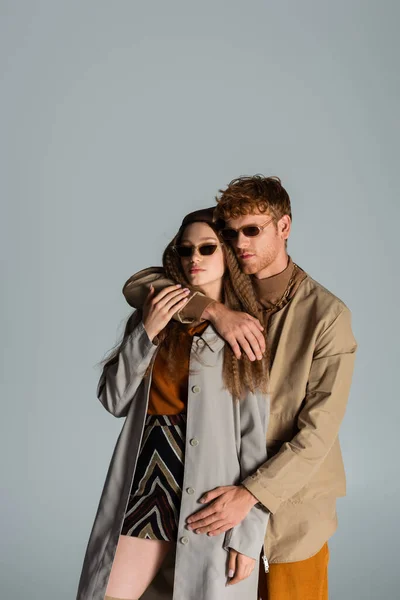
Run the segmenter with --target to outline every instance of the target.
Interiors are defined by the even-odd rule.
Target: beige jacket
[[[285,306],[270,316],[268,331],[268,339],[271,349],[271,365],[270,380],[271,410],[267,436],[268,460],[242,483],[272,512],[265,540],[265,552],[270,562],[279,563],[303,560],[317,553],[337,528],[336,498],[346,494],[346,481],[338,435],[340,425],[344,415],[350,388],[357,345],[351,326],[351,313],[344,303],[301,270],[302,276],[294,294]],[[129,304],[136,307],[141,307],[151,282],[157,290],[172,282],[164,277],[161,268],[151,268],[134,275],[124,285],[123,292]],[[210,300],[198,294],[185,308],[185,319],[198,319]]]

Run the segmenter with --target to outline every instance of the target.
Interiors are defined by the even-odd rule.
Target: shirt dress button
[[[196,394],[200,392],[201,390],[200,386],[196,385],[192,387],[192,392]]]
[[[205,341],[201,338],[199,338],[196,343],[199,348],[200,348],[204,347],[205,343]]]
[[[192,438],[190,441],[190,445],[193,446],[198,446],[199,442],[200,441],[196,438]]]
[[[188,544],[189,540],[190,539],[186,536],[182,536],[184,537],[181,537],[180,542],[181,540],[181,543],[185,545]]]
[[[189,486],[186,490],[186,492],[190,495],[194,494],[195,491],[194,488],[190,487]]]

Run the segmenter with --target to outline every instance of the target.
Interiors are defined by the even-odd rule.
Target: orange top
[[[184,342],[186,346],[185,351],[185,360],[180,363],[175,365],[174,374],[170,373],[167,367],[167,360],[165,348],[163,345],[158,352],[153,366],[152,381],[150,389],[148,409],[148,414],[158,415],[168,415],[177,414],[185,410],[187,402],[190,351],[193,337],[196,333],[202,333],[210,323],[206,321],[189,328],[185,328],[186,335]]]

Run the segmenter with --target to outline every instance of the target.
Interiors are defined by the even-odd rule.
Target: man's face
[[[286,255],[286,251],[285,240],[288,236],[290,228],[290,218],[285,216],[276,225],[270,215],[265,213],[254,213],[226,221],[226,227],[237,229],[247,225],[255,225],[262,226],[269,222],[263,230],[256,237],[247,237],[241,230],[236,239],[230,242],[237,256],[243,272],[247,274],[257,274],[261,275],[271,267],[276,260]]]

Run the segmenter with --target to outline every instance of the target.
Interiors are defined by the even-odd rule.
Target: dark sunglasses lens
[[[216,251],[217,247],[217,245],[213,244],[207,244],[199,247],[199,251],[202,256],[207,256],[211,255]]]
[[[177,246],[175,247],[177,254],[181,257],[191,257],[192,253],[192,247],[190,246]]]
[[[244,227],[242,230],[244,235],[247,237],[254,237],[258,235],[259,235],[260,231],[261,231],[259,227],[255,226],[247,226],[249,227]]]
[[[226,228],[228,229],[223,229],[221,232],[223,239],[228,241],[236,239],[238,235],[238,233],[236,230]]]

